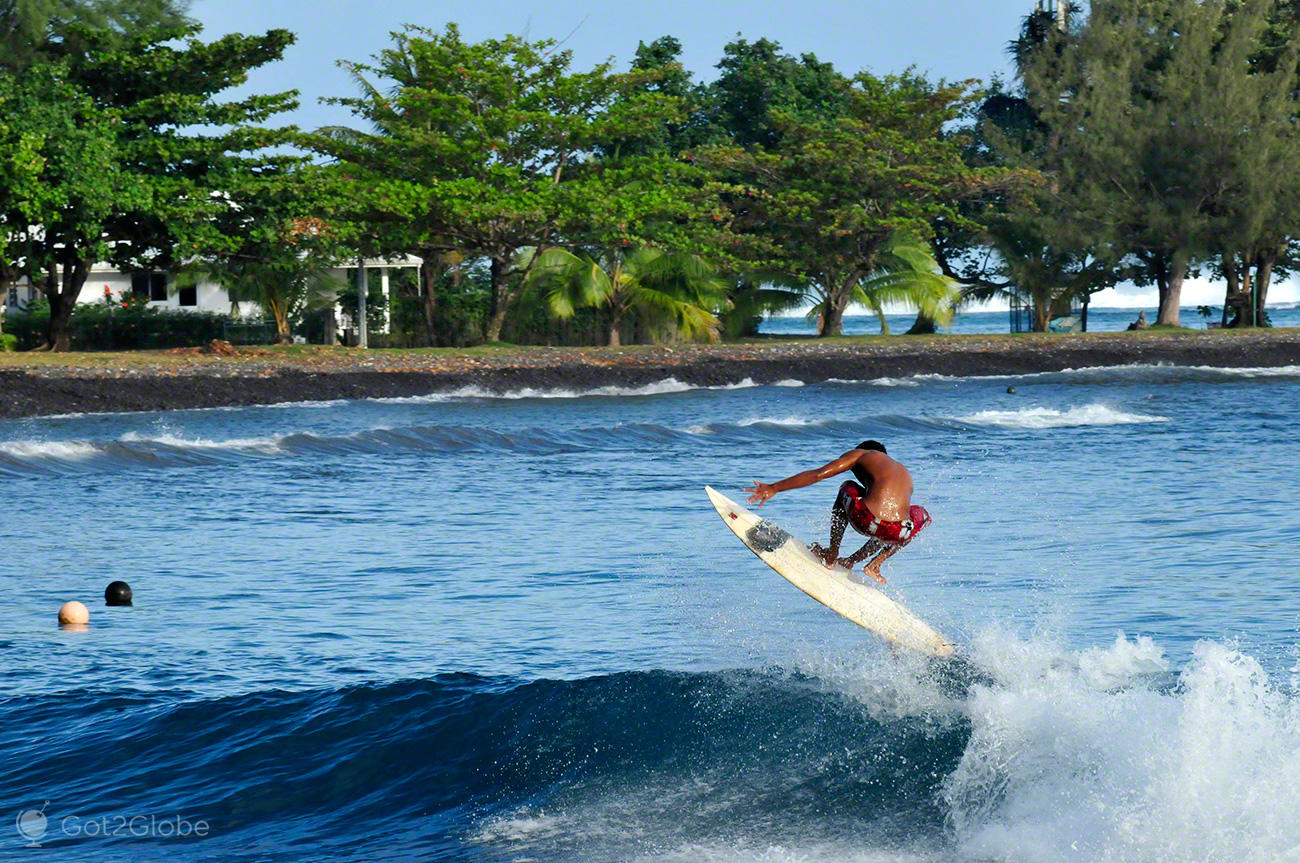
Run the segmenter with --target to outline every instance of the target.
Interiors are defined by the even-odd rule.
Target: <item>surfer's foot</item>
[[[817,543],[813,543],[809,548],[812,554],[821,560],[826,567],[832,568],[837,564],[836,553],[825,549]]]
[[[868,565],[863,567],[863,574],[870,577],[877,583],[882,585],[886,584],[886,580],[880,572],[878,568],[874,568],[870,565]]]

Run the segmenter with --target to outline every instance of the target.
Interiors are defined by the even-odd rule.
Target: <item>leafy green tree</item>
[[[31,273],[44,273],[36,282],[51,305],[49,346],[57,350],[69,349],[68,318],[94,261],[107,261],[124,269],[175,268],[188,259],[234,247],[242,238],[221,231],[232,202],[271,173],[301,161],[300,157],[269,154],[265,150],[290,141],[289,131],[254,126],[295,104],[293,93],[248,96],[232,102],[217,101],[218,93],[243,82],[249,69],[278,58],[293,38],[285,31],[272,31],[262,36],[231,35],[203,44],[192,30],[145,32],[126,39],[103,31],[82,33],[86,51],[60,60],[70,104],[78,111],[64,137],[50,143],[68,207],[43,206],[27,227]]]
[[[118,133],[120,114],[103,110],[69,81],[66,64],[38,63],[16,76],[0,76],[0,143],[6,154],[0,162],[0,257],[6,284],[25,274],[49,301],[50,311],[47,346],[61,351],[70,348],[67,320],[93,263],[112,254],[107,232],[117,211],[145,207],[149,196],[119,167],[122,157]]]
[[[530,273],[527,286],[543,296],[552,315],[561,319],[572,317],[576,309],[583,306],[603,308],[608,312],[607,344],[613,348],[621,345],[621,326],[626,315],[634,310],[648,317],[670,319],[685,338],[718,339],[720,324],[716,312],[726,301],[726,285],[700,256],[645,247],[633,250],[605,249],[594,256],[558,248],[525,252],[537,260],[524,266]]]
[[[1002,91],[996,83],[963,130],[965,161],[973,167],[998,166],[1014,171],[1015,182],[1008,182],[960,204],[961,211],[979,222],[976,228],[939,221],[934,244],[942,272],[963,284],[960,302],[985,301],[997,296],[1014,297],[1031,307],[1034,331],[1046,332],[1054,309],[1115,283],[1127,271],[1119,268],[1112,232],[1107,224],[1084,220],[1074,206],[1074,191],[1063,183],[1060,148],[1026,99]],[[1037,33],[1033,21],[1044,18],[1054,27],[1052,16],[1038,13],[1029,17],[1025,30]]]
[[[1234,324],[1247,327],[1266,323],[1267,292],[1272,282],[1295,269],[1295,243],[1300,230],[1300,179],[1293,167],[1300,158],[1300,132],[1295,124],[1300,115],[1300,10],[1291,1],[1243,3],[1229,6],[1233,24],[1224,34],[1225,47],[1237,56],[1233,81],[1225,82],[1226,114],[1250,129],[1230,158],[1237,181],[1226,184],[1227,193],[1215,201],[1211,214],[1215,239],[1207,266],[1226,280],[1223,324],[1233,306],[1238,311]]]
[[[363,91],[359,97],[335,99],[368,123],[374,131],[319,135],[309,138],[310,145],[338,160],[341,170],[362,187],[374,225],[402,225],[385,245],[394,251],[414,251],[428,261],[452,252],[488,261],[491,289],[484,339],[497,341],[509,310],[517,300],[536,256],[518,256],[519,250],[615,239],[637,242],[646,232],[646,223],[680,204],[661,159],[611,161],[592,157],[596,144],[641,135],[679,116],[680,106],[667,94],[629,92],[641,77],[614,73],[609,62],[588,71],[571,71],[571,53],[556,50],[553,41],[529,42],[514,36],[466,44],[453,24],[440,34],[408,25],[371,64],[346,63]]]
[[[1258,60],[1272,21],[1272,0],[1249,0],[1233,4],[1195,0],[1100,0],[1091,4],[1086,20],[1067,33],[1051,36],[1019,59],[1026,97],[1061,153],[1059,179],[1083,220],[1113,226],[1119,248],[1137,261],[1136,281],[1156,284],[1159,294],[1158,324],[1178,326],[1181,287],[1191,268],[1225,244],[1225,222],[1237,224],[1243,216],[1239,203],[1264,190],[1262,179],[1281,165],[1280,151],[1269,159],[1267,152],[1288,135],[1281,130],[1294,124],[1295,58],[1279,64],[1282,76],[1262,75]],[[1262,248],[1238,235],[1230,240],[1237,249],[1258,255]],[[1275,250],[1277,237],[1251,230],[1256,240]],[[1252,165],[1267,167],[1252,179]],[[1272,174],[1284,186],[1286,174]]]
[[[755,147],[769,149],[779,146],[788,130],[797,125],[820,125],[838,116],[848,108],[850,91],[846,80],[828,63],[820,61],[811,53],[797,58],[782,52],[780,44],[767,38],[751,42],[739,39],[725,46],[723,57],[717,65],[720,75],[701,95],[705,143],[730,143],[744,148]]]
[[[99,126],[83,97],[63,82],[64,69],[46,64],[29,70],[24,76],[0,76],[0,321],[2,325],[9,292],[24,275],[30,275],[32,227],[42,224],[44,214],[65,206],[73,192],[68,185],[78,171],[78,156],[95,168],[107,168],[108,161],[93,145],[94,139],[106,137],[107,130]]]
[[[647,127],[625,130],[613,140],[596,142],[595,152],[605,159],[617,161],[628,157],[654,155],[674,157],[705,141],[708,120],[704,114],[707,103],[707,89],[693,84],[690,73],[684,69],[680,59],[682,47],[678,40],[670,36],[664,36],[650,43],[640,42],[635,52],[628,87],[617,99],[624,102],[650,96],[665,97],[676,109],[675,114]]]
[[[219,234],[228,239],[187,262],[177,280],[178,287],[211,279],[225,288],[233,305],[245,302],[257,302],[276,323],[278,342],[292,342],[291,322],[305,311],[332,310],[341,285],[329,272],[340,262],[354,257],[354,238],[349,225],[316,214],[330,214],[337,194],[333,173],[316,165],[302,164],[279,173],[262,175],[256,184],[246,184],[222,196],[225,205],[216,218]]]
[[[829,65],[810,53],[797,57],[783,52],[778,41],[738,39],[725,45],[715,81],[695,91],[691,145],[737,146],[743,149],[770,149],[780,146],[784,129],[775,118],[778,113],[805,125],[828,123],[844,109],[848,82]],[[750,217],[744,177],[714,168],[715,178],[737,221],[724,227],[741,235],[726,239],[736,260],[728,291],[729,309],[723,314],[724,328],[729,336],[756,335],[763,316],[803,306],[808,292],[808,280],[794,273],[778,271],[764,256],[765,240],[751,232],[758,223]]]
[[[940,133],[956,117],[966,95],[965,87],[933,86],[915,76],[876,78],[863,72],[844,91],[844,108],[838,117],[813,124],[787,112],[773,111],[770,120],[780,148],[717,146],[698,150],[696,159],[738,181],[732,198],[737,227],[755,238],[750,253],[765,267],[805,281],[822,309],[821,336],[840,334],[845,308],[858,296],[864,282],[882,267],[885,250],[897,233],[928,239],[932,221],[942,218],[965,225],[971,221],[956,210],[955,202],[1003,176],[999,169],[972,169],[963,163],[958,145]]]
[[[94,43],[102,43],[105,38],[125,42],[139,32],[158,29],[172,31],[195,24],[188,16],[189,3],[182,0],[0,0],[0,69],[16,72],[39,60],[74,56],[89,48],[84,36],[95,32]]]

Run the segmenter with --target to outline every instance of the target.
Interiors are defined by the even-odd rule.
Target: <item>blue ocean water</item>
[[[957,313],[950,325],[941,329],[945,332],[963,334],[1007,333],[1010,329],[1009,312],[968,309]],[[1087,325],[1089,332],[1109,332],[1126,330],[1138,318],[1139,308],[1089,308]],[[760,333],[776,335],[816,335],[816,322],[799,314],[766,319],[760,327]],[[879,321],[874,315],[848,314],[843,319],[843,334],[848,335],[877,334],[881,332]],[[1278,327],[1300,327],[1300,303],[1281,303],[1268,308],[1271,325]],[[1196,307],[1181,307],[1179,316],[1183,326],[1194,329],[1206,329],[1206,319],[1199,314]],[[915,314],[891,315],[885,316],[892,333],[906,333],[915,320]],[[1153,323],[1158,315],[1155,305],[1145,309],[1147,322]],[[1217,324],[1220,320],[1221,306],[1213,308],[1216,314],[1210,319]]]
[[[14,827],[0,826],[0,858],[39,843],[44,860],[867,861],[1285,861],[1300,855],[1300,589],[1296,577],[1300,368],[1227,370],[1139,366],[960,380],[943,376],[694,389],[671,380],[634,390],[514,392],[150,414],[90,415],[0,422],[0,471],[7,502],[0,533],[7,602],[0,610],[0,795]],[[866,436],[880,439],[911,468],[934,525],[886,566],[889,590],[958,645],[964,661],[948,666],[899,655],[789,586],[741,546],[710,509],[703,483],[736,494],[753,478],[771,481],[834,457]],[[763,512],[809,540],[826,533],[830,483],[777,496]],[[58,629],[54,611],[71,598],[91,607],[86,631]],[[111,579],[131,582],[134,608],[105,608],[98,597]]]

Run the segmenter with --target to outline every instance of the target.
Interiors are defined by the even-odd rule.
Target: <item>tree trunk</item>
[[[504,324],[508,302],[504,281],[505,267],[502,261],[492,257],[490,267],[490,306],[484,333],[485,341],[490,343],[499,341]]]
[[[918,312],[917,318],[909,330],[904,333],[908,335],[936,334],[937,330],[935,321],[927,317],[923,313]]]
[[[1224,253],[1222,257],[1222,266],[1226,281],[1225,298],[1221,317],[1220,328],[1227,328],[1231,297],[1238,292],[1240,281],[1237,269],[1235,253]]]
[[[273,298],[268,298],[267,302],[276,324],[277,334],[277,344],[292,344],[292,336],[287,318],[287,305]]]
[[[836,286],[827,298],[818,336],[823,337],[842,335],[842,319],[852,294],[852,289],[856,278],[849,278],[844,284]]]
[[[621,334],[620,329],[623,313],[620,309],[612,309],[607,334],[607,346],[616,348],[621,346]]]
[[[424,321],[428,346],[433,347],[437,345],[436,326],[437,299],[436,288],[437,272],[439,268],[437,260],[423,256],[420,271],[421,291]]]
[[[54,352],[68,352],[71,348],[70,319],[78,297],[88,275],[90,265],[82,260],[63,265],[59,274],[57,265],[51,264],[46,276],[44,292],[50,305],[50,316],[47,332],[47,347]]]
[[[1156,324],[1165,326],[1180,327],[1180,310],[1181,290],[1187,271],[1187,257],[1181,250],[1174,252],[1171,256],[1165,284],[1161,286]]]
[[[337,322],[334,307],[331,305],[322,310],[323,330],[323,343],[328,346],[332,346],[337,344]]]
[[[1033,331],[1040,333],[1048,332],[1052,304],[1052,300],[1049,294],[1047,298],[1034,300],[1032,304],[1033,320]]]
[[[1253,300],[1253,320],[1255,326],[1264,326],[1266,321],[1265,308],[1267,293],[1276,259],[1274,254],[1260,256],[1257,260]]]

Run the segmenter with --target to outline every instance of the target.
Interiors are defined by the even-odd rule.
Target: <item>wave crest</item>
[[[1030,407],[1013,410],[987,410],[954,418],[958,422],[969,425],[1027,429],[1043,429],[1082,426],[1103,426],[1169,422],[1169,417],[1128,412],[1098,403],[1059,409],[1044,407]]]

